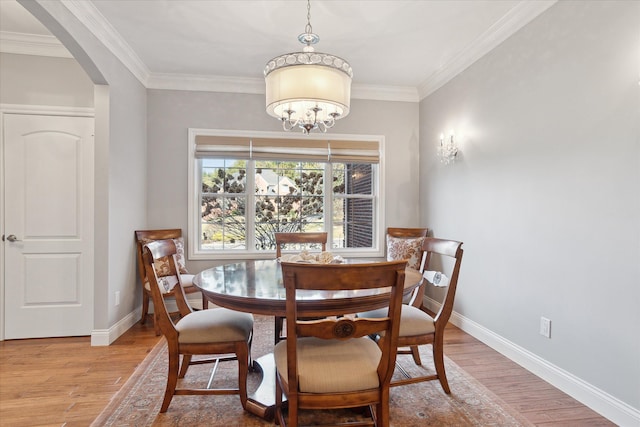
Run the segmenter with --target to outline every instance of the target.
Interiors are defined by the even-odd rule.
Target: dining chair
[[[193,284],[194,275],[190,274],[186,269],[184,253],[184,242],[181,229],[159,229],[157,230],[139,230],[135,231],[137,254],[138,272],[142,288],[142,307],[141,324],[145,323],[148,315],[150,298],[151,300],[150,284],[147,277],[143,261],[143,246],[148,243],[156,240],[173,239],[177,249],[177,264],[180,275],[183,288],[186,294],[198,293],[200,292]],[[154,306],[154,311],[153,318],[156,335],[160,335],[160,331],[157,325]],[[174,298],[174,290],[162,293],[165,298]],[[202,308],[208,308],[208,303],[203,293],[202,298]],[[169,275],[173,273],[165,268],[160,274],[163,275]],[[166,260],[164,265],[167,266]]]
[[[279,342],[274,349],[276,368],[276,422],[283,426],[297,427],[300,410],[370,407],[374,426],[389,427],[389,388],[394,369],[399,328],[399,317],[404,287],[406,260],[380,263],[320,265],[282,262],[283,281],[286,291],[286,319],[287,339]],[[343,292],[350,290],[360,293],[371,288],[388,294],[389,307],[384,309],[385,315],[375,319],[361,319],[343,315],[339,307],[321,304],[314,314],[329,316],[318,320],[307,320],[298,315],[297,292],[324,291],[336,291]],[[355,297],[352,305],[356,311],[370,304],[370,299]],[[377,333],[384,337],[376,343],[368,337]],[[288,415],[284,416],[283,395],[287,398]]]
[[[168,356],[168,370],[166,388],[160,412],[166,412],[174,395],[206,395],[239,394],[242,406],[246,407],[247,395],[247,377],[250,364],[250,348],[253,331],[253,316],[248,313],[243,313],[221,308],[193,311],[187,302],[179,273],[163,276],[158,274],[165,259],[172,271],[178,271],[176,251],[176,246],[173,239],[152,241],[144,245],[143,262],[150,285],[150,292],[156,313],[156,321],[167,342]],[[221,389],[201,388],[178,388],[178,378],[184,378],[190,365],[206,363],[215,363],[211,376],[211,382],[219,363],[228,360],[238,360],[238,387]],[[166,306],[162,290],[173,287],[175,299],[181,316],[177,323],[173,320]],[[192,360],[193,355],[231,355],[235,356]],[[182,363],[180,366],[180,355],[182,355]]]
[[[400,332],[397,342],[398,347],[408,347],[417,349],[421,345],[431,344],[436,374],[412,377],[398,364],[402,378],[392,380],[391,386],[409,384],[423,381],[438,380],[446,394],[450,392],[444,364],[443,349],[445,328],[452,313],[461,263],[463,255],[462,242],[428,237],[424,241],[422,248],[423,252],[422,270],[423,278],[423,286],[430,286],[444,290],[441,305],[433,317],[420,306],[403,304],[401,313]],[[358,317],[369,318],[378,318],[384,316],[384,309],[358,313]],[[397,350],[398,354],[411,353],[417,366],[422,364],[419,352]],[[443,272],[445,265],[449,266],[447,273]]]
[[[288,245],[293,246],[297,249],[319,247],[323,252],[326,251],[328,236],[328,232],[276,232],[274,235],[276,243],[276,258],[279,259],[282,257],[282,248]],[[284,318],[285,317],[277,316],[275,318],[275,328],[274,326],[275,335],[274,340],[276,345],[284,336],[283,332]]]
[[[422,247],[424,240],[428,234],[429,228],[410,228],[388,227],[386,238],[386,253],[388,261],[402,259],[407,259],[409,267],[420,271],[423,251]],[[424,296],[424,284],[419,285],[414,291],[403,299],[403,303],[422,308],[422,303]],[[398,354],[412,354],[415,360],[419,360],[419,351],[417,346],[412,346],[407,349],[399,349]]]

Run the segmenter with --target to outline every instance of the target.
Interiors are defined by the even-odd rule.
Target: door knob
[[[8,236],[7,237],[6,239],[10,242],[13,242],[20,241],[15,235],[12,234]]]

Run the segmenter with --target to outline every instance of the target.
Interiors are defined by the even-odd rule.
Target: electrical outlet
[[[115,306],[119,306],[120,302],[120,291],[116,291],[115,294]]]
[[[540,321],[540,334],[548,338],[551,338],[551,320],[541,316]]]

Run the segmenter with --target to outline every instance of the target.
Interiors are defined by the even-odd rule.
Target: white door
[[[93,224],[94,118],[79,117],[5,114],[3,122],[4,132],[4,220],[4,287],[5,339],[89,335],[93,328]]]

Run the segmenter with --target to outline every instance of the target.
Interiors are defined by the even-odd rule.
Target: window
[[[258,258],[271,256],[275,251],[274,232],[327,231],[329,235],[328,250],[351,256],[381,256],[380,232],[381,216],[381,174],[380,157],[381,139],[332,139],[316,140],[312,137],[297,139],[264,133],[245,136],[222,131],[190,130],[189,140],[190,149],[189,256],[193,259]]]

